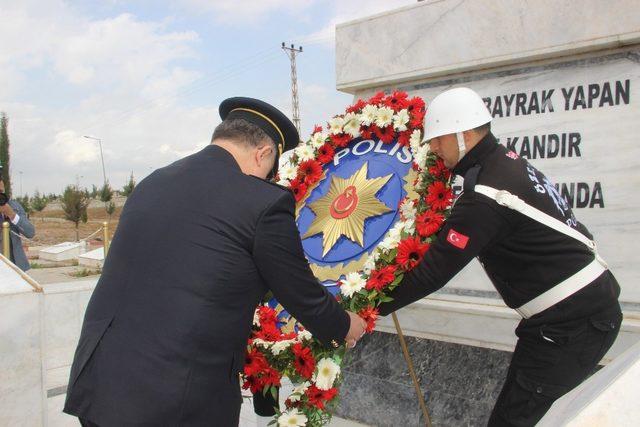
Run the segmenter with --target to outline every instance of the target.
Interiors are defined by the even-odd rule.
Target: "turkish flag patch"
[[[469,237],[454,230],[455,229],[450,229],[447,236],[447,241],[457,248],[461,249],[465,249],[469,240]]]

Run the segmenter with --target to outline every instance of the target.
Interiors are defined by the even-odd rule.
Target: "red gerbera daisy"
[[[376,308],[369,306],[359,311],[357,314],[366,321],[367,325],[366,330],[369,333],[373,331],[380,311]]]
[[[246,389],[250,389],[253,394],[260,392],[264,389],[264,384],[265,386],[264,380],[255,376],[247,376],[244,381],[242,388],[246,390]]]
[[[361,136],[365,139],[372,139],[378,128],[375,124],[372,123],[372,124],[368,126],[364,125],[361,126],[360,131]]]
[[[357,112],[363,109],[367,104],[364,100],[360,99],[356,102],[356,103],[346,109],[347,114],[348,113],[353,112]]]
[[[301,343],[297,343],[292,346],[292,350],[294,354],[295,358],[294,366],[297,372],[303,377],[307,379],[310,379],[315,369],[316,363],[311,350],[309,347],[304,347]]]
[[[375,105],[380,104],[385,96],[384,92],[380,91],[381,92],[378,92],[368,100],[368,103],[371,104]]]
[[[332,161],[334,157],[335,153],[335,151],[332,146],[328,143],[325,143],[324,145],[319,148],[317,160],[323,165]]]
[[[393,141],[394,137],[394,132],[393,127],[390,125],[383,128],[376,127],[375,132],[376,136],[385,144],[389,144]]]
[[[408,97],[406,92],[399,91],[395,91],[392,95],[384,99],[383,103],[394,110],[395,113],[407,107],[408,103],[407,97]]]
[[[304,183],[308,186],[312,185],[317,182],[322,174],[322,168],[321,164],[317,161],[313,159],[302,162],[298,167],[298,175],[304,178]]]
[[[265,386],[277,386],[277,387],[281,386],[281,376],[278,370],[273,368],[269,367],[263,372],[262,379],[264,382]]]
[[[351,140],[352,138],[351,136],[347,134],[342,133],[338,135],[335,134],[331,134],[330,137],[331,140],[336,147],[346,147]]]
[[[397,249],[397,255],[396,262],[405,270],[410,270],[419,264],[429,247],[429,243],[421,243],[419,237],[410,237],[400,242]]]
[[[414,128],[423,126],[423,121],[425,116],[425,112],[423,111],[416,111],[414,110],[411,115],[411,118],[409,123],[410,127]]]
[[[257,375],[267,369],[269,365],[264,355],[260,351],[254,348],[245,353],[245,357],[244,374],[248,376],[253,376]]]
[[[423,100],[418,97],[414,97],[407,101],[407,108],[410,113],[421,112],[423,112],[425,108],[425,104]]]
[[[436,212],[432,211],[426,211],[415,218],[416,229],[419,235],[423,237],[428,237],[437,232],[440,228],[444,221],[444,216]]]
[[[429,173],[433,176],[437,178],[441,177],[445,179],[449,178],[451,173],[449,169],[445,166],[443,161],[442,159],[438,159],[435,164],[429,168]]]
[[[368,281],[367,279],[366,288],[368,290],[375,290],[379,291],[391,283],[395,278],[396,266],[390,265],[379,269],[371,271]]]
[[[450,205],[452,197],[452,193],[451,189],[446,187],[445,183],[440,181],[436,181],[428,187],[427,191],[426,202],[430,205],[432,210],[444,210]]]
[[[315,126],[314,124],[314,130],[313,128],[312,134],[314,134],[322,131],[322,126],[316,124]]]
[[[309,404],[321,410],[325,410],[325,403],[333,399],[338,393],[337,388],[332,388],[328,390],[322,390],[318,388],[315,384],[310,385],[305,392],[309,402]]]
[[[307,190],[307,186],[306,185],[303,181],[298,178],[296,178],[290,182],[290,188],[292,191],[294,195],[296,202],[299,202],[305,195]]]
[[[413,130],[407,129],[409,130],[399,132],[398,141],[398,143],[402,146],[409,146],[410,144],[410,139],[412,131]]]

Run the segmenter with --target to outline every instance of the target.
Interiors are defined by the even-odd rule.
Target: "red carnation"
[[[382,128],[376,127],[375,132],[376,136],[382,141],[386,144],[390,144],[393,140],[395,135],[394,133],[393,126],[389,125]]]
[[[444,216],[436,212],[432,211],[428,211],[421,214],[416,217],[416,229],[419,235],[423,237],[428,237],[435,233],[439,230],[442,225],[444,221]]]
[[[383,103],[387,106],[391,108],[396,112],[400,111],[408,106],[408,102],[407,98],[408,96],[406,92],[399,91],[395,91],[392,95],[386,98]]]
[[[318,388],[315,384],[310,385],[305,392],[305,394],[308,398],[309,404],[321,410],[325,410],[325,403],[333,399],[338,393],[337,388],[332,388],[328,390],[322,390]]]
[[[390,265],[371,272],[366,284],[366,290],[375,290],[379,291],[391,283],[392,283],[395,278],[395,272],[397,267]]]
[[[245,359],[244,374],[247,376],[254,376],[259,374],[269,368],[269,364],[265,357],[260,351],[255,348],[253,348],[245,353]]]
[[[292,350],[294,354],[295,358],[294,366],[296,370],[300,375],[306,379],[310,379],[315,369],[316,363],[310,347],[304,347],[301,343],[297,343],[292,346]]]
[[[405,270],[410,270],[419,264],[429,247],[429,243],[421,243],[419,237],[410,237],[400,242],[397,249],[397,255],[396,262]]]
[[[444,210],[450,205],[452,197],[452,193],[451,189],[446,187],[444,183],[440,181],[436,181],[428,187],[426,199],[432,210]]]
[[[376,105],[380,104],[385,96],[384,92],[380,91],[381,92],[378,92],[368,100],[368,103],[371,104]]]
[[[356,103],[346,109],[347,114],[348,113],[354,113],[359,111],[363,109],[367,104],[364,100],[360,99],[356,102]]]
[[[333,159],[335,154],[335,150],[333,148],[329,143],[325,143],[324,145],[320,147],[318,151],[318,155],[317,159],[320,164],[325,164],[331,162]]]
[[[359,311],[357,314],[366,321],[367,325],[366,330],[369,333],[373,331],[379,314],[379,310],[373,307],[369,306]]]
[[[292,191],[294,195],[296,202],[299,202],[305,195],[307,191],[307,187],[303,181],[297,178],[290,182],[290,188]]]
[[[352,140],[352,136],[347,134],[342,133],[337,135],[336,134],[332,134],[331,133],[330,138],[334,145],[341,148],[346,147],[351,140]]]
[[[318,161],[314,160],[308,160],[301,163],[298,168],[298,175],[304,178],[304,183],[308,186],[312,185],[317,182],[322,174],[322,166]]]
[[[314,134],[322,131],[322,126],[316,124],[316,126],[315,124],[312,132],[312,136]]]

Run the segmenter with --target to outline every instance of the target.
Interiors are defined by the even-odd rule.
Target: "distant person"
[[[346,312],[314,276],[303,253],[301,240],[295,223],[295,201],[291,191],[265,180],[276,175],[279,154],[299,143],[297,130],[284,114],[265,102],[248,98],[230,98],[220,105],[221,124],[214,131],[211,145],[194,154],[155,171],[136,187],[125,206],[99,281],[88,305],[69,380],[64,412],[77,416],[84,426],[238,426],[242,398],[239,381],[256,306],[268,291],[326,347],[353,346],[365,331],[366,323],[358,315]]]
[[[27,271],[31,268],[23,248],[20,235],[24,236],[27,238],[33,238],[35,234],[35,228],[29,220],[23,207],[15,200],[8,197],[5,193],[5,185],[2,179],[2,165],[0,165],[0,218],[3,222],[8,221],[10,224],[10,260],[23,271]],[[3,248],[3,236],[0,232],[0,248]]]

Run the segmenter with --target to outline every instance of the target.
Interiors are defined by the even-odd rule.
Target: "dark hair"
[[[218,139],[226,139],[252,147],[256,147],[265,142],[265,138],[269,142],[275,145],[271,138],[259,127],[243,119],[233,119],[229,120],[223,120],[215,129],[212,136],[212,142]]]
[[[491,122],[488,122],[484,124],[473,129],[474,131],[478,133],[482,133],[487,132],[487,133],[491,131]]]

